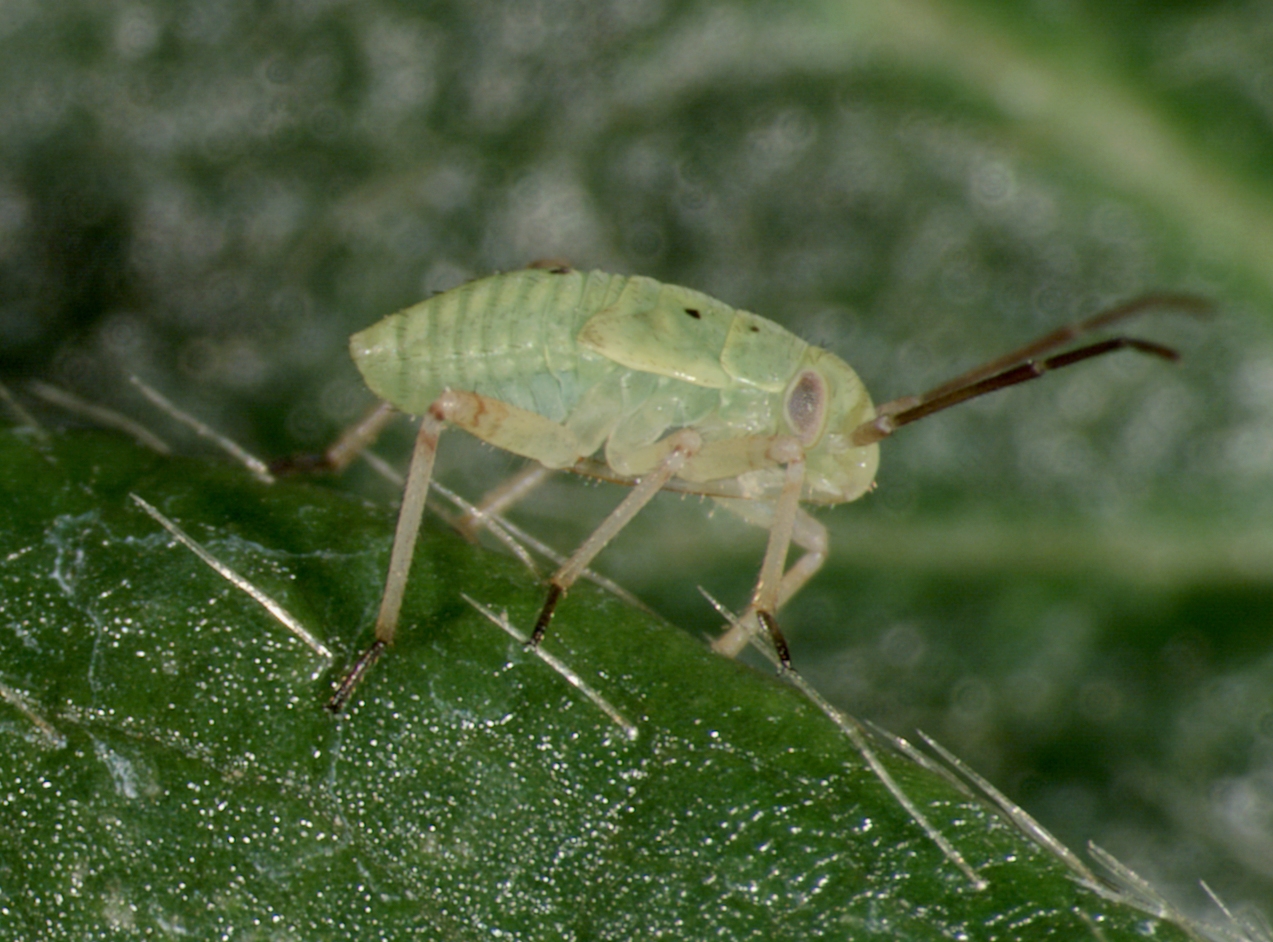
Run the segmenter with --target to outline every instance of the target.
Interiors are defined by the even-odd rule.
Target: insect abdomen
[[[447,388],[471,391],[535,412],[560,422],[568,415],[590,377],[580,375],[580,367],[606,368],[599,357],[579,349],[574,338],[586,318],[614,301],[628,279],[617,275],[529,269],[480,279],[441,294],[392,315],[350,338],[351,355],[372,391],[404,412],[420,414]]]

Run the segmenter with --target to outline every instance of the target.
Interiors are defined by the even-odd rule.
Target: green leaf
[[[1273,651],[1267,625],[1273,598],[1273,97],[1273,19],[1267,4],[1243,0],[1112,3],[1093,0],[864,0],[800,3],[740,0],[369,0],[354,3],[9,1],[0,17],[0,379],[50,429],[72,421],[27,383],[38,377],[148,424],[182,453],[203,447],[159,417],[126,380],[136,373],[213,427],[268,457],[322,449],[372,400],[348,357],[348,336],[437,290],[543,257],[680,284],[765,316],[844,357],[878,401],[918,392],[1052,329],[1147,290],[1188,290],[1215,301],[1213,319],[1155,314],[1125,325],[1127,332],[1178,348],[1179,365],[1115,355],[914,424],[883,444],[877,491],[821,516],[832,532],[828,563],[781,615],[798,667],[836,706],[906,737],[925,729],[1073,846],[1104,845],[1192,915],[1223,918],[1198,883],[1202,878],[1238,913],[1246,903],[1273,912]],[[598,568],[691,634],[717,627],[696,587],[738,607],[754,583],[764,535],[664,494],[598,559]],[[614,489],[568,481],[544,486],[515,519],[561,551],[576,545],[618,500]],[[439,479],[473,500],[508,474],[509,462],[454,435],[439,453]],[[363,597],[339,611],[291,597],[308,625],[365,633],[381,559]],[[385,505],[394,493],[356,468],[338,485]],[[400,428],[378,445],[394,461],[408,448]],[[89,495],[76,514],[103,512]],[[0,681],[26,691],[25,672]]]
[[[467,544],[442,526],[426,526],[405,608],[403,636],[360,688],[357,706],[337,720],[321,707],[340,666],[330,667],[250,598],[177,543],[127,496],[140,495],[342,652],[342,662],[365,641],[378,596],[393,519],[387,511],[304,484],[261,485],[236,468],[153,455],[112,437],[79,434],[40,447],[12,432],[0,435],[2,655],[6,703],[0,706],[0,766],[5,826],[0,832],[0,919],[11,938],[143,937],[631,939],[980,938],[1028,925],[1031,935],[1186,938],[1186,934],[1084,885],[1057,859],[944,778],[888,753],[879,757],[890,776],[986,885],[979,888],[905,810],[840,729],[791,687],[713,654],[681,631],[584,586],[563,603],[549,645],[637,725],[633,740],[578,692],[464,602],[466,592],[526,625],[542,600],[542,589],[518,563]]]

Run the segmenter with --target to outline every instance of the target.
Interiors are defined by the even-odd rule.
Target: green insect
[[[483,506],[500,509],[525,493],[549,470],[569,470],[631,485],[631,492],[553,576],[529,644],[540,643],[558,602],[594,558],[661,488],[711,496],[770,534],[755,590],[741,620],[713,644],[722,654],[736,655],[758,629],[767,632],[784,667],[791,655],[773,614],[817,572],[828,554],[827,530],[799,505],[851,502],[872,488],[878,462],[878,442],[895,429],[957,403],[1125,346],[1174,361],[1175,351],[1146,341],[1120,336],[1041,359],[1035,358],[1079,335],[1153,305],[1201,306],[1188,296],[1149,296],[1057,332],[921,396],[894,400],[877,408],[854,371],[839,357],[805,342],[773,322],[693,290],[642,278],[545,265],[479,279],[391,315],[350,338],[352,356],[370,389],[395,409],[422,417],[405,488],[373,645],[356,661],[327,706],[337,713],[394,636],[440,433],[447,426],[462,428],[485,442],[538,463]],[[330,464],[341,465],[373,435],[379,418],[350,433],[327,454]],[[784,563],[793,540],[805,553],[788,569]]]

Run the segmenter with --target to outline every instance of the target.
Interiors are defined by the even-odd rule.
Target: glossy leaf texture
[[[406,606],[404,636],[370,676],[351,711],[337,720],[321,709],[335,672],[253,601],[176,542],[128,497],[139,494],[347,657],[369,634],[393,521],[387,510],[304,484],[261,485],[235,467],[155,456],[110,435],[75,434],[41,448],[23,434],[0,434],[0,674],[6,693],[0,708],[0,925],[8,938],[158,937],[547,939],[1022,938],[1027,937],[1186,938],[1180,930],[1102,896],[982,804],[940,777],[890,753],[882,759],[896,782],[987,884],[978,890],[892,797],[837,726],[786,684],[710,654],[701,642],[588,586],[570,594],[550,645],[638,727],[635,740],[463,600],[466,592],[526,623],[543,591],[518,563],[471,546],[434,520],[426,529]]]
[[[1273,6],[1253,0],[1110,4],[1107,0],[465,0],[253,3],[246,0],[5,0],[0,18],[0,382],[50,430],[80,421],[43,398],[41,380],[143,422],[185,455],[211,452],[154,411],[127,381],[134,373],[208,424],[267,458],[322,449],[372,404],[347,350],[350,335],[445,288],[545,258],[682,285],[762,316],[845,359],[877,402],[923,391],[1049,331],[1147,291],[1188,291],[1214,302],[1211,318],[1149,312],[1122,329],[1182,353],[1177,365],[1121,352],[923,420],[882,443],[877,490],[820,516],[832,533],[827,565],[780,615],[797,666],[838,707],[900,735],[932,734],[1076,849],[1092,841],[1114,853],[1195,918],[1225,922],[1201,879],[1240,917],[1247,904],[1273,914],[1273,325]],[[754,585],[764,535],[692,501],[662,494],[596,562],[599,569],[691,635],[717,627],[697,587],[738,608]],[[561,479],[515,510],[515,522],[563,552],[577,545],[619,499],[614,488]],[[320,595],[290,602],[347,657],[364,638],[378,575],[345,602],[333,577]],[[517,466],[449,432],[438,455],[438,480],[474,500]],[[357,466],[336,485],[387,507],[396,494]],[[411,441],[400,424],[376,447],[400,466]],[[191,526],[215,544],[230,513]]]

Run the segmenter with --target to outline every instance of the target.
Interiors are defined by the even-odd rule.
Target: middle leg
[[[536,622],[528,643],[532,646],[538,645],[543,638],[558,603],[595,557],[684,466],[703,445],[698,433],[690,429],[681,429],[662,440],[667,452],[654,468],[636,483],[629,494],[558,570],[551,578],[548,596]]]
[[[805,473],[805,452],[797,439],[780,436],[769,449],[769,458],[785,467],[784,482],[776,502],[765,555],[751,602],[739,622],[745,628],[750,621],[757,622],[767,631],[783,669],[791,669],[790,651],[774,615],[782,601],[785,563],[793,535]]]

